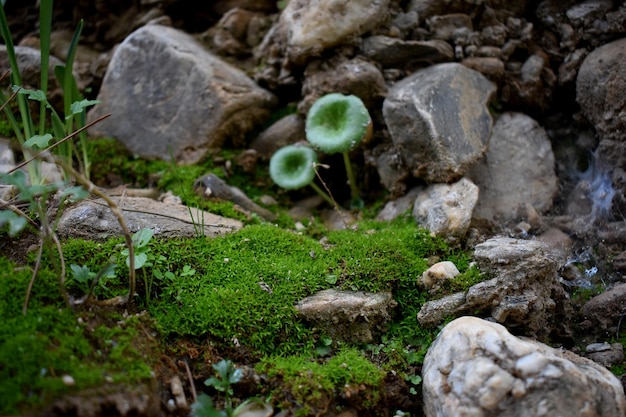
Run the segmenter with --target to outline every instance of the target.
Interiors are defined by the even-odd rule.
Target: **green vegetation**
[[[29,414],[30,408],[50,403],[64,394],[102,385],[106,382],[121,384],[136,384],[153,378],[151,365],[145,352],[156,348],[145,339],[144,328],[149,325],[147,316],[133,316],[125,318],[119,313],[108,312],[105,317],[98,318],[98,324],[92,327],[88,326],[96,313],[69,310],[59,303],[60,295],[54,274],[50,271],[43,271],[34,285],[32,298],[28,314],[22,315],[23,298],[30,279],[30,272],[0,257],[0,314],[3,319],[0,323],[0,340],[4,340],[0,347],[0,415]]]
[[[256,367],[258,372],[265,374],[269,379],[270,386],[275,385],[270,394],[274,400],[286,408],[292,406],[294,402],[300,407],[296,415],[310,415],[311,411],[327,408],[340,393],[346,396],[358,396],[360,409],[366,410],[375,405],[382,395],[384,388],[382,382],[386,373],[366,358],[358,349],[351,347],[344,347],[331,358],[323,362],[316,361],[307,356],[297,356],[285,357],[275,356],[263,358]]]

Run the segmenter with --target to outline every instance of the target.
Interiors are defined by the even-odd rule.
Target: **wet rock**
[[[413,215],[417,223],[430,231],[432,236],[438,236],[455,243],[465,236],[470,224],[473,210],[478,198],[479,191],[478,187],[466,178],[462,179],[452,184],[439,184],[431,185],[418,195],[414,204]]]
[[[458,63],[446,63],[434,65],[419,71],[397,83],[390,90],[383,104],[383,114],[393,142],[398,149],[412,175],[430,182],[449,183],[460,179],[467,171],[485,152],[492,126],[492,119],[487,107],[496,87],[481,74]]]
[[[391,318],[391,313],[397,304],[390,293],[374,293],[347,291],[341,291],[329,289],[305,298],[296,304],[296,308],[303,317],[312,322],[334,339],[354,343],[371,343],[374,339],[374,335],[384,330],[386,324]]]
[[[610,371],[590,360],[561,349],[555,349],[538,342],[513,336],[501,325],[472,317],[461,317],[448,324],[440,333],[427,352],[422,370],[424,410],[426,416],[497,415],[501,417],[558,415],[582,415],[593,417],[625,415],[626,411],[626,401],[621,383]]]
[[[275,104],[276,99],[272,94],[260,88],[241,71],[220,60],[205,49],[192,37],[178,30],[166,26],[148,25],[130,34],[114,52],[97,99],[103,102],[88,113],[90,121],[109,113],[111,117],[95,125],[89,132],[94,135],[116,137],[133,153],[146,158],[174,159],[178,162],[188,164],[200,161],[206,154],[209,148],[218,148],[228,139],[234,142],[241,141],[246,134],[269,116],[269,111]]]
[[[545,131],[535,120],[521,113],[505,113],[500,116],[494,126],[485,156],[469,170],[467,176],[481,189],[473,214],[474,218],[497,224],[501,224],[517,219],[521,210],[525,210],[525,205],[529,204],[539,213],[544,213],[551,208],[558,191],[558,180],[555,170],[555,160],[550,141]]]
[[[626,39],[621,39],[604,45],[591,52],[582,63],[576,82],[576,100],[580,105],[582,113],[592,123],[601,139],[596,152],[599,168],[610,172],[610,187],[614,187],[615,199],[613,203],[613,212],[620,213],[626,208],[626,154],[626,144],[623,133],[626,129],[626,99],[622,93],[626,87],[626,70],[623,64],[626,54]]]
[[[165,238],[182,237],[194,237],[201,233],[208,237],[212,237],[236,231],[242,228],[243,224],[239,221],[222,217],[214,214],[178,204],[169,204],[143,197],[111,197],[121,209],[127,226],[131,234],[145,228],[149,228],[153,230],[155,237]],[[122,231],[118,222],[104,200],[84,200],[64,210],[59,221],[57,232],[63,238],[81,238],[91,240],[105,240],[111,237],[122,236]]]
[[[363,41],[362,50],[363,55],[379,63],[383,68],[404,67],[407,63],[451,61],[454,57],[454,52],[451,46],[447,42],[440,40],[417,41],[413,40],[403,40],[386,36],[378,35],[365,38]]]

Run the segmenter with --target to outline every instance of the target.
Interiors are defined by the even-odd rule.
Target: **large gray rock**
[[[257,126],[269,116],[270,109],[275,105],[276,99],[271,93],[259,87],[241,71],[214,56],[192,37],[176,29],[164,26],[147,25],[130,34],[116,49],[107,70],[98,98],[102,102],[89,112],[89,119],[93,120],[106,114],[112,114],[109,118],[95,125],[89,132],[94,135],[116,137],[131,151],[142,157],[169,160],[173,157],[178,162],[189,164],[200,161],[211,148],[219,148],[228,137],[232,142],[242,141],[246,133]]]
[[[495,85],[481,74],[458,63],[445,63],[431,66],[421,70],[395,84],[390,90],[383,104],[383,115],[393,142],[413,176],[432,182],[448,183],[460,179],[467,171],[485,152],[492,126],[492,119],[487,106],[496,89]]]
[[[603,45],[591,52],[581,64],[576,83],[576,98],[584,115],[592,123],[599,135],[600,141],[595,152],[600,170],[604,170],[609,173],[611,183],[608,187],[615,187],[614,199],[608,202],[609,209],[613,204],[613,210],[619,217],[626,208],[626,142],[624,134],[626,130],[626,98],[623,92],[626,91],[626,68],[624,64],[626,57],[626,38]],[[596,182],[597,186],[603,185]]]
[[[591,52],[581,64],[576,83],[576,98],[581,108],[582,113],[591,121],[602,138],[620,141],[624,141],[624,133],[626,129],[626,97],[623,93],[626,89],[626,67],[624,63],[626,59],[626,38],[603,45]]]
[[[494,126],[485,156],[475,165],[470,168],[467,175],[480,189],[480,194],[473,214],[474,218],[501,224],[518,218],[519,210],[529,203],[539,213],[549,210],[558,191],[558,181],[555,171],[555,160],[550,141],[545,131],[535,120],[521,113],[504,113],[499,117]]]
[[[472,317],[461,317],[448,324],[440,333],[426,354],[422,371],[424,411],[425,417],[481,416],[518,417],[579,416],[591,417],[626,416],[626,401],[621,383],[611,372],[601,365],[566,350],[556,349],[532,340],[518,338],[512,335],[501,325]]]

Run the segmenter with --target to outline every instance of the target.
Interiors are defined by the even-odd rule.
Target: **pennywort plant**
[[[335,204],[329,195],[313,182],[317,163],[317,156],[315,151],[307,146],[293,145],[289,145],[280,149],[271,156],[269,170],[270,176],[275,183],[285,189],[298,189],[309,185],[327,202],[332,205]]]
[[[296,189],[309,184],[333,206],[333,201],[312,182],[315,174],[314,168],[317,164],[316,150],[329,154],[342,153],[346,172],[351,192],[351,207],[360,209],[363,205],[350,159],[349,152],[355,148],[363,141],[369,140],[373,133],[373,123],[368,111],[361,99],[353,95],[345,95],[338,93],[330,93],[319,98],[312,106],[307,114],[305,126],[307,140],[313,149],[302,146],[290,145],[280,149],[272,156],[270,163],[270,175],[274,182],[285,189]]]
[[[358,189],[349,156],[349,151],[358,146],[363,140],[367,140],[373,133],[373,124],[368,111],[361,99],[353,95],[345,95],[338,93],[332,93],[323,96],[314,102],[307,115],[305,126],[307,140],[316,148],[328,154],[342,153],[346,172],[351,190],[352,204],[357,206],[362,205],[360,198],[360,193]]]

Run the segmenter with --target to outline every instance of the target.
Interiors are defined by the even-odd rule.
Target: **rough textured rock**
[[[487,107],[496,86],[479,73],[457,63],[446,63],[430,66],[417,72],[397,83],[391,88],[383,104],[383,114],[394,145],[398,148],[408,168],[414,176],[429,182],[449,183],[460,179],[467,171],[485,152],[492,126],[492,119]]]
[[[446,42],[440,40],[418,41],[406,41],[388,36],[376,35],[363,39],[362,54],[378,63],[384,68],[391,68],[404,65],[408,62],[436,62],[449,61],[454,58],[454,52],[451,46]]]
[[[308,65],[305,71],[305,80],[302,87],[302,99],[297,107],[301,114],[306,114],[316,100],[326,94],[331,93],[340,93],[348,95],[354,95],[360,98],[368,108],[373,108],[378,105],[387,92],[387,88],[382,74],[377,66],[360,58],[355,58],[348,60],[317,60]]]
[[[478,198],[479,191],[478,187],[465,177],[453,184],[435,184],[430,186],[424,191],[419,194],[414,203],[413,215],[417,223],[430,231],[431,235],[441,237],[451,242],[456,242],[464,237],[470,225],[473,210]]]
[[[520,209],[529,203],[538,213],[544,213],[551,208],[558,191],[558,180],[555,170],[555,159],[548,136],[542,127],[534,120],[528,116],[520,113],[504,113],[495,122],[487,150],[483,158],[469,169],[467,176],[480,188],[480,194],[473,213],[474,218],[488,221],[497,224],[505,223],[518,218]]]
[[[460,273],[455,264],[450,261],[443,261],[435,264],[430,267],[422,274],[418,280],[419,284],[424,287],[430,292],[436,292],[446,281],[454,279],[454,277],[458,276]]]
[[[544,338],[552,327],[548,325],[558,311],[560,303],[564,300],[565,294],[558,280],[557,263],[544,243],[532,240],[522,240],[505,238],[493,238],[476,246],[474,252],[474,257],[481,271],[495,278],[474,285],[468,290],[467,301],[469,305],[487,307],[495,321],[510,326],[517,326],[519,331],[531,337]]]
[[[123,198],[111,197],[121,209],[128,229],[132,233],[144,228],[151,228],[155,236],[162,238],[183,237],[194,237],[201,233],[208,237],[212,237],[236,231],[242,228],[243,224],[239,221],[223,217],[179,204],[170,204],[143,197],[127,197]],[[107,205],[102,199],[96,200],[84,200],[75,205],[64,210],[59,221],[57,232],[60,236],[96,240],[104,240],[108,238],[121,235],[122,231],[116,219]]]
[[[623,65],[626,59],[626,38],[603,45],[596,49],[588,55],[581,65],[576,82],[576,98],[585,117],[591,121],[598,132],[605,139],[623,141],[626,128],[626,98],[623,93],[626,88],[626,67]]]
[[[626,207],[626,143],[623,136],[626,129],[626,99],[622,93],[626,88],[626,69],[623,64],[626,57],[626,39],[620,39],[601,46],[590,53],[582,63],[576,82],[576,100],[580,105],[582,113],[593,125],[600,138],[596,153],[599,170],[610,173],[610,187],[615,187],[615,196],[613,210],[619,217]]]
[[[588,417],[623,416],[626,412],[626,401],[621,383],[610,371],[588,359],[580,357],[568,351],[552,348],[539,342],[514,337],[501,325],[472,317],[461,317],[448,324],[440,333],[429,349],[425,358],[422,373],[423,378],[424,414],[428,417],[478,416],[518,417],[527,416],[584,416]]]
[[[348,37],[361,35],[379,24],[387,12],[389,0],[291,0],[281,14],[280,23],[287,36],[286,54],[292,62],[303,62],[306,58],[320,54],[323,50],[337,45],[345,41]]]
[[[457,293],[424,303],[417,317],[420,324],[429,327],[439,324],[445,317],[458,316],[464,314],[474,314],[478,311],[485,312],[498,322],[515,328],[518,333],[541,339],[547,338],[551,330],[559,329],[563,334],[567,333],[566,326],[550,325],[558,314],[573,314],[564,302],[565,294],[558,280],[557,265],[547,245],[538,241],[495,237],[475,246],[474,257],[480,270],[491,278],[474,285],[465,292]]]
[[[197,162],[203,158],[209,149],[219,147],[228,139],[234,142],[242,141],[246,133],[269,116],[269,111],[275,104],[275,96],[259,87],[241,71],[222,61],[207,51],[192,37],[178,30],[165,26],[147,25],[130,34],[115,50],[98,96],[101,103],[88,113],[90,121],[108,113],[112,116],[90,129],[92,135],[116,137],[133,153],[146,158],[174,159],[179,162],[188,164]]]
[[[321,328],[335,339],[356,343],[371,343],[374,339],[374,335],[385,329],[386,322],[390,321],[392,311],[397,304],[390,293],[372,293],[348,291],[340,291],[329,289],[305,298],[296,304],[296,308],[301,315]]]
[[[582,320],[581,326],[587,331],[598,333],[604,333],[608,329],[616,325],[621,321],[626,310],[626,284],[622,283],[615,286],[609,290],[594,297],[584,304],[580,312]]]

